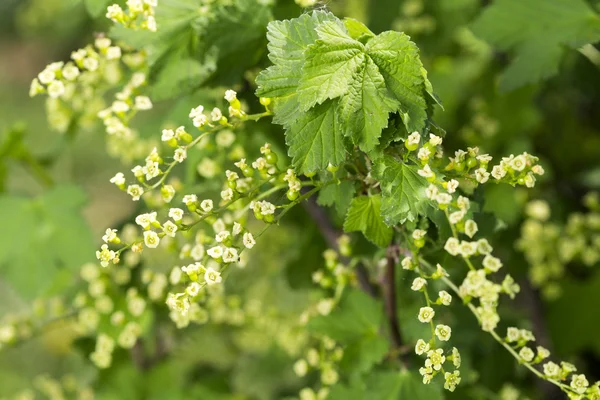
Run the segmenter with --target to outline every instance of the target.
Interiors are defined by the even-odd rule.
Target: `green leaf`
[[[350,181],[343,181],[336,185],[329,185],[320,190],[318,196],[317,203],[322,206],[335,206],[336,210],[339,215],[345,215],[356,191],[354,183]]]
[[[319,335],[327,336],[342,343],[346,344],[355,342],[365,337],[371,337],[376,336],[383,319],[383,312],[381,304],[366,294],[356,289],[349,289],[336,309],[326,316],[318,316],[312,319],[308,325],[308,329],[311,333]]]
[[[384,358],[389,349],[389,341],[383,337],[370,335],[346,346],[344,350],[344,356],[340,363],[340,369],[348,374],[361,374],[369,371]]]
[[[422,74],[418,48],[414,43],[410,41],[408,36],[402,33],[391,31],[387,31],[370,40],[366,46],[370,57],[374,61],[385,80],[386,86],[400,103],[399,112],[406,127],[409,132],[422,130],[427,119],[427,104],[423,95],[424,87],[424,78]]]
[[[511,90],[527,84],[540,81],[556,74],[566,46],[576,49],[587,43],[593,43],[600,40],[600,17],[582,0],[497,0],[485,9],[473,25],[474,33],[503,51],[514,50],[515,58],[503,75],[499,87],[504,90]]]
[[[382,218],[381,209],[381,196],[379,195],[357,197],[353,199],[344,223],[344,232],[361,231],[368,240],[380,247],[386,247],[391,241],[393,234],[393,229],[385,224]]]
[[[434,384],[424,385],[418,375],[405,369],[399,372],[391,371],[374,371],[362,381],[355,381],[350,385],[346,385],[341,383],[333,386],[327,399],[336,400],[361,400],[365,399],[374,400],[440,400],[444,398],[443,394],[439,388]]]
[[[293,143],[303,139],[294,138],[298,135],[298,120],[306,117],[302,114],[322,106],[335,108],[337,121],[332,124],[334,129],[320,136],[325,139],[324,154],[337,154],[338,148],[328,148],[327,143],[338,143],[341,136],[348,137],[365,152],[371,152],[378,144],[383,129],[387,126],[390,113],[399,112],[406,127],[412,131],[422,129],[427,119],[427,90],[421,62],[415,45],[403,33],[387,32],[376,37],[365,26],[354,20],[346,20],[344,24],[330,13],[314,12],[292,20],[270,23],[268,28],[269,56],[274,65],[261,72],[257,78],[257,95],[274,98],[274,122],[285,126],[288,143]],[[317,157],[317,162],[311,164],[307,171],[312,171],[340,161],[340,157]],[[297,151],[290,150],[290,155],[298,159]],[[304,168],[295,162],[296,167]]]
[[[111,0],[84,0],[84,3],[88,12],[91,16],[95,18],[100,16],[104,13],[106,13],[107,8]]]
[[[286,142],[289,147],[289,154],[292,158],[292,163],[302,173],[326,169],[329,164],[338,165],[343,162],[346,156],[346,151],[337,116],[335,103],[328,102],[314,108],[303,114],[290,126],[290,133],[286,135]]]
[[[398,109],[398,102],[389,95],[383,78],[372,60],[368,57],[352,84],[347,95],[340,100],[340,118],[343,122],[345,135],[352,136],[354,142],[365,152],[369,152],[377,146],[383,129],[387,127],[388,123],[389,113]]]
[[[81,265],[94,259],[94,245],[90,230],[81,216],[80,212],[85,200],[85,195],[80,189],[72,186],[59,186],[35,199],[5,195],[0,197],[0,220],[11,229],[5,231],[0,238],[0,275],[4,281],[9,282],[22,296],[30,298],[42,295],[44,291],[52,287],[53,281],[59,271],[64,269],[72,271],[78,270]]]
[[[317,104],[321,104],[328,99],[333,99],[347,93],[350,85],[356,79],[355,75],[358,69],[365,61],[364,45],[350,37],[343,26],[337,21],[331,21],[320,24],[317,28],[318,40],[308,48],[305,54],[305,61],[302,71],[302,77],[298,89],[298,99],[303,110],[307,110]]]
[[[161,70],[154,84],[151,88],[151,96],[153,100],[158,101],[173,98],[189,91],[207,80],[217,69],[214,58],[209,58],[203,63],[193,59],[176,57],[170,60],[168,64]]]
[[[385,156],[377,163],[376,174],[381,183],[381,193],[382,197],[381,208],[381,212],[386,223],[391,226],[396,224],[403,223],[407,220],[413,221],[418,215],[424,215],[427,213],[430,203],[425,194],[425,191],[428,186],[427,180],[419,175],[416,166],[406,164],[390,156]]]
[[[269,58],[274,65],[261,72],[256,79],[258,87],[256,94],[263,97],[279,97],[291,95],[295,98],[296,93],[302,74],[302,68],[305,62],[304,53],[308,46],[315,42],[318,38],[316,28],[325,21],[337,21],[331,13],[316,11],[311,14],[304,14],[300,17],[292,20],[274,21],[268,24],[267,31]]]

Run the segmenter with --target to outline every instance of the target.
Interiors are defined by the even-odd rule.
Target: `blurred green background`
[[[592,45],[578,51],[587,41],[552,38],[546,31],[566,31],[559,18],[549,23],[544,12],[503,21],[495,15],[483,20],[482,11],[493,2],[473,0],[332,0],[318,5],[364,22],[376,33],[389,29],[404,31],[418,44],[428,75],[445,108],[436,110],[436,123],[447,131],[446,151],[477,145],[495,157],[526,151],[539,156],[547,173],[533,191],[493,185],[486,190],[484,208],[501,221],[492,238],[509,271],[524,283],[524,293],[502,311],[508,321],[528,321],[540,340],[558,356],[578,363],[591,381],[600,379],[600,277],[597,262],[589,266],[577,261],[565,263],[564,273],[557,280],[561,296],[549,300],[527,281],[529,267],[522,253],[516,249],[527,201],[544,198],[551,206],[552,220],[561,227],[573,213],[584,212],[583,195],[600,188],[600,72],[597,48]],[[28,98],[30,82],[49,62],[68,59],[70,52],[91,42],[95,32],[107,31],[111,24],[104,17],[92,18],[82,0],[1,0],[0,5],[0,219],[0,318],[9,313],[28,312],[34,299],[74,294],[80,265],[93,260],[101,234],[107,227],[119,227],[136,213],[135,205],[107,180],[127,167],[107,154],[102,123],[64,135],[49,128],[43,98]],[[70,374],[102,399],[185,399],[272,399],[293,395],[308,382],[292,375],[293,355],[281,349],[296,342],[279,337],[285,334],[307,340],[291,328],[313,292],[309,274],[318,267],[325,243],[300,209],[275,233],[260,257],[251,261],[260,272],[241,277],[231,291],[246,301],[257,298],[275,307],[270,321],[243,328],[217,325],[191,329],[187,336],[173,334],[178,341],[170,358],[148,369],[137,368],[125,352],[111,370],[98,373],[87,359],[92,342],[74,341],[72,328],[60,324],[17,347],[0,349],[0,398],[9,397],[29,388],[40,387],[39,375],[47,374],[58,379]],[[466,350],[465,384],[449,399],[547,398],[539,385],[479,331],[469,315],[457,308],[456,319],[463,330],[458,339]],[[206,89],[193,90],[159,104],[157,115],[138,122],[143,136],[157,135],[164,123],[186,116],[184,105],[200,103],[214,88],[240,82],[251,98],[253,73],[269,64],[264,50],[246,72],[233,69],[231,76],[215,78]],[[410,293],[401,293],[401,326],[407,338],[418,337],[418,329],[411,320],[419,301]],[[273,18],[296,17],[303,10],[292,1],[280,0],[272,7]],[[267,140],[282,143],[280,128],[264,124],[255,142]],[[576,0],[577,5],[598,13],[598,1]],[[193,182],[206,190],[214,190],[192,168]],[[520,36],[527,26],[541,31],[544,38]],[[520,389],[521,397],[511,397],[509,384]],[[267,335],[280,335],[273,344]],[[291,247],[288,257],[277,257]],[[532,9],[539,6],[532,0],[528,0]]]

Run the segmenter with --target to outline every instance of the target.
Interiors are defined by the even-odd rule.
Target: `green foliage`
[[[262,52],[259,45],[263,40],[265,26],[271,17],[269,7],[257,0],[237,0],[216,4],[210,7],[203,6],[200,0],[162,0],[157,10],[156,19],[160,28],[157,32],[135,31],[122,27],[114,27],[110,35],[134,47],[147,49],[152,79],[155,83],[152,87],[152,98],[156,100],[170,99],[193,91],[208,81],[227,83],[235,76],[255,63]],[[223,65],[228,65],[226,75],[222,70]],[[235,65],[234,69],[228,66]]]
[[[405,163],[390,156],[386,156],[378,161],[376,168],[377,176],[381,183],[382,194],[381,209],[381,214],[388,225],[393,225],[407,221],[413,221],[417,216],[427,214],[429,206],[429,201],[425,195],[425,190],[429,183],[417,173],[417,167]]]
[[[51,288],[58,273],[62,271],[68,271],[67,275],[79,269],[82,264],[94,259],[94,245],[90,231],[80,214],[86,198],[81,189],[73,186],[59,186],[36,199],[6,195],[0,196],[0,218],[10,229],[4,233],[0,242],[0,270],[4,279],[8,282],[25,298],[32,298]],[[27,274],[22,273],[26,270]]]
[[[354,196],[356,189],[354,183],[350,181],[342,181],[340,184],[327,186],[320,191],[318,197],[317,201],[319,205],[330,207],[334,205],[338,215],[346,215],[346,213]]]
[[[294,166],[303,172],[325,169],[329,164],[338,165],[345,160],[344,136],[348,138],[363,151],[370,152],[377,146],[383,129],[387,127],[390,114],[398,111],[408,131],[421,130],[427,121],[426,89],[417,47],[403,33],[389,32],[376,36],[361,24],[354,20],[343,23],[331,14],[316,11],[309,15],[304,15],[297,19],[269,24],[269,57],[274,64],[257,77],[258,96],[275,97],[275,121],[286,127],[286,139]],[[309,126],[310,134],[305,131],[311,121],[317,127]],[[298,115],[298,108],[303,114]]]
[[[355,197],[351,203],[344,224],[344,231],[349,232],[360,231],[364,234],[366,238],[379,247],[386,247],[389,243],[393,234],[392,228],[386,225],[382,219],[381,204],[381,195],[373,195],[371,196],[365,196]]]
[[[503,90],[510,90],[551,77],[557,73],[565,46],[576,49],[585,44],[600,41],[600,17],[582,0],[499,0],[490,5],[474,23],[473,28],[476,34],[504,51],[513,50],[515,54],[515,59],[504,72],[500,85]]]
[[[107,5],[111,4],[111,0],[84,0],[84,3],[89,14],[93,17],[98,17],[106,13]]]

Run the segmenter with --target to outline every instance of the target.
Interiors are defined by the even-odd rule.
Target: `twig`
[[[385,273],[382,282],[382,291],[386,314],[390,325],[390,334],[391,340],[395,348],[401,348],[403,341],[400,331],[398,318],[397,305],[395,270],[398,263],[399,252],[398,246],[391,244],[387,249]]]

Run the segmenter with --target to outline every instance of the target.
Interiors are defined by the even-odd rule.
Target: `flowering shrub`
[[[503,399],[520,398],[513,387],[493,388],[479,382],[475,359],[480,356],[471,342],[491,340],[512,359],[516,371],[527,371],[545,384],[538,397],[560,391],[570,399],[600,399],[600,381],[580,371],[561,354],[552,354],[545,341],[539,344],[529,322],[520,323],[512,310],[523,285],[519,270],[506,268],[515,258],[494,241],[503,223],[486,210],[486,194],[495,189],[524,194],[546,177],[543,161],[524,147],[497,157],[495,148],[474,140],[461,147],[436,121],[443,104],[430,80],[416,43],[406,34],[393,29],[377,34],[360,21],[317,8],[288,19],[271,18],[275,8],[271,1],[128,0],[125,5],[107,5],[104,16],[115,25],[65,61],[50,64],[32,80],[30,96],[45,96],[49,126],[65,135],[102,121],[108,154],[117,160],[105,179],[134,205],[134,215],[105,229],[93,260],[81,265],[75,288],[50,298],[39,297],[32,311],[7,315],[0,324],[0,347],[16,347],[49,326],[63,320],[102,377],[131,359],[143,371],[161,364],[191,373],[200,360],[233,357],[227,341],[251,354],[276,343],[277,350],[263,351],[269,359],[286,359],[271,372],[282,380],[246,393],[236,385],[243,398],[358,399],[440,399],[455,394],[461,398],[483,398],[485,392],[499,391]],[[565,225],[550,222],[550,205],[542,200],[529,201],[516,248],[525,254],[530,282],[548,298],[557,298],[567,263],[580,261],[592,268],[599,261],[598,196],[592,193],[585,198],[589,213],[571,215]],[[93,399],[90,381],[40,375],[31,387],[51,398],[64,398],[66,392]],[[297,231],[287,225],[304,207],[328,243],[328,250],[299,247],[314,235],[303,219]],[[291,291],[299,275],[279,270],[294,251],[313,285],[298,298]],[[401,25],[428,32],[420,3],[407,1]],[[189,393],[177,388],[180,397],[224,398],[234,391],[208,384]],[[170,106],[171,110],[163,123],[142,127],[138,123]],[[511,87],[531,81],[527,77],[508,84],[519,59],[506,70],[504,85]],[[176,363],[201,342],[206,343],[197,359]],[[512,4],[506,0],[490,7],[479,23]],[[257,68],[256,61],[265,50],[269,61]],[[464,130],[477,130],[481,115]],[[277,233],[292,229],[288,243]],[[255,357],[250,372],[263,361]],[[311,8],[314,2],[302,1],[298,5]],[[20,398],[35,396],[30,388]],[[490,136],[496,132],[485,122]]]

